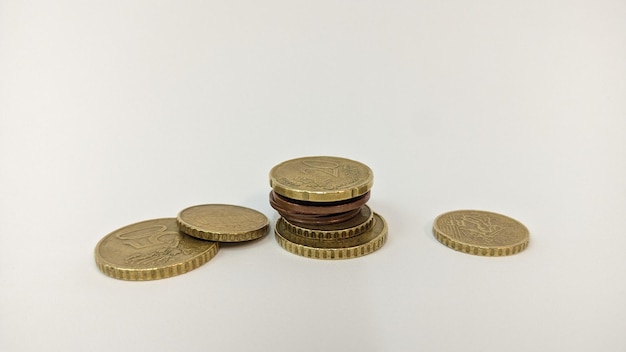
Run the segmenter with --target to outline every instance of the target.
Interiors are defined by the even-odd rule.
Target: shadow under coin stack
[[[339,157],[317,156],[289,160],[275,166],[270,172],[270,204],[281,216],[277,221],[275,227],[275,235],[278,242],[287,251],[305,257],[321,259],[346,259],[358,257],[372,253],[384,245],[387,237],[388,229],[385,220],[366,205],[370,195],[370,190],[373,184],[373,173],[369,167],[359,162]]]

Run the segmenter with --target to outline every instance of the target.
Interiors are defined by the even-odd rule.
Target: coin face
[[[386,221],[379,215],[374,213],[373,225],[369,230],[356,236],[329,241],[304,237],[292,232],[283,218],[279,218],[275,227],[275,236],[279,245],[291,253],[310,258],[335,260],[333,259],[348,259],[363,256],[371,253],[381,248],[386,241],[388,232]]]
[[[219,248],[219,243],[199,240],[179,232],[175,218],[164,218],[145,221],[126,226],[111,233],[100,240],[95,249],[95,258],[98,268],[105,274],[114,278],[135,281],[152,280],[170,277],[182,274],[201,266],[214,257]]]
[[[504,256],[518,253],[527,247],[529,240],[529,231],[523,224],[507,216],[490,212],[474,210],[460,210],[446,213],[441,215],[434,220],[433,233],[438,240],[445,245],[458,251],[483,256]]]
[[[314,202],[329,202],[345,200],[360,196],[368,192],[373,184],[373,173],[369,167],[359,162],[344,158],[325,156],[317,156],[315,157],[306,157],[289,160],[275,166],[270,172],[270,185],[277,194],[293,199]]]
[[[181,231],[189,235],[197,238],[221,242],[236,242],[247,241],[259,238],[265,235],[269,228],[269,221],[265,215],[255,210],[235,205],[215,204],[207,204],[189,207],[180,212],[177,218],[178,225]]]

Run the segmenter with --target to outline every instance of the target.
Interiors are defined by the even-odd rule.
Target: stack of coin
[[[144,221],[123,227],[107,235],[95,247],[95,260],[98,267],[103,273],[111,277],[124,280],[137,281],[152,280],[171,277],[188,272],[206,263],[216,255],[219,249],[219,242],[240,242],[254,240],[265,235],[269,228],[269,220],[261,213],[255,210],[238,206],[219,204],[207,204],[186,208],[179,213],[177,218],[165,218]]]
[[[345,259],[359,257],[373,252],[382,247],[386,240],[388,230],[385,220],[366,205],[370,195],[370,190],[373,184],[373,173],[369,167],[359,162],[339,157],[317,156],[289,160],[275,166],[270,172],[270,204],[281,216],[277,221],[275,227],[275,235],[278,242],[283,248],[295,254],[311,258],[326,259]]]

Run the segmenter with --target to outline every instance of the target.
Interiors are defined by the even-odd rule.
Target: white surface
[[[2,1],[0,9],[0,351],[82,350],[270,351],[626,351],[626,56],[626,4],[622,1],[412,1],[387,3],[370,1],[68,1]],[[176,278],[149,282],[125,282],[106,277],[94,266],[93,249],[102,236],[127,224],[158,217],[174,216],[186,206],[205,203],[231,203],[255,208],[276,219],[267,201],[269,168],[284,160],[306,155],[337,155],[365,162],[375,171],[375,184],[369,204],[390,223],[389,241],[381,250],[363,258],[335,262],[300,258],[279,248],[272,235],[251,244],[225,247],[205,266]],[[503,258],[484,258],[455,252],[438,243],[431,234],[432,220],[440,213],[464,207],[504,213],[525,223],[532,233],[530,247],[520,255]]]

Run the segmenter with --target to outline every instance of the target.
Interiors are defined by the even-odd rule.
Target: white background
[[[128,351],[151,350],[202,351],[626,351],[626,4],[622,1],[272,1],[59,1],[0,1],[0,351]],[[152,282],[124,282],[100,274],[92,258],[95,245],[103,236],[127,224],[159,217],[174,217],[182,208],[203,203],[232,203],[261,210],[273,222],[278,217],[267,201],[269,169],[283,160],[310,155],[336,155],[361,161],[374,169],[375,181],[369,206],[386,218],[390,227],[388,243],[374,254],[353,260],[321,261],[294,256],[279,247],[271,234],[256,242],[223,248],[213,260],[189,274]],[[456,252],[438,243],[431,234],[432,220],[445,211],[470,208],[499,212],[520,220],[531,230],[530,248],[516,256],[489,259]]]

